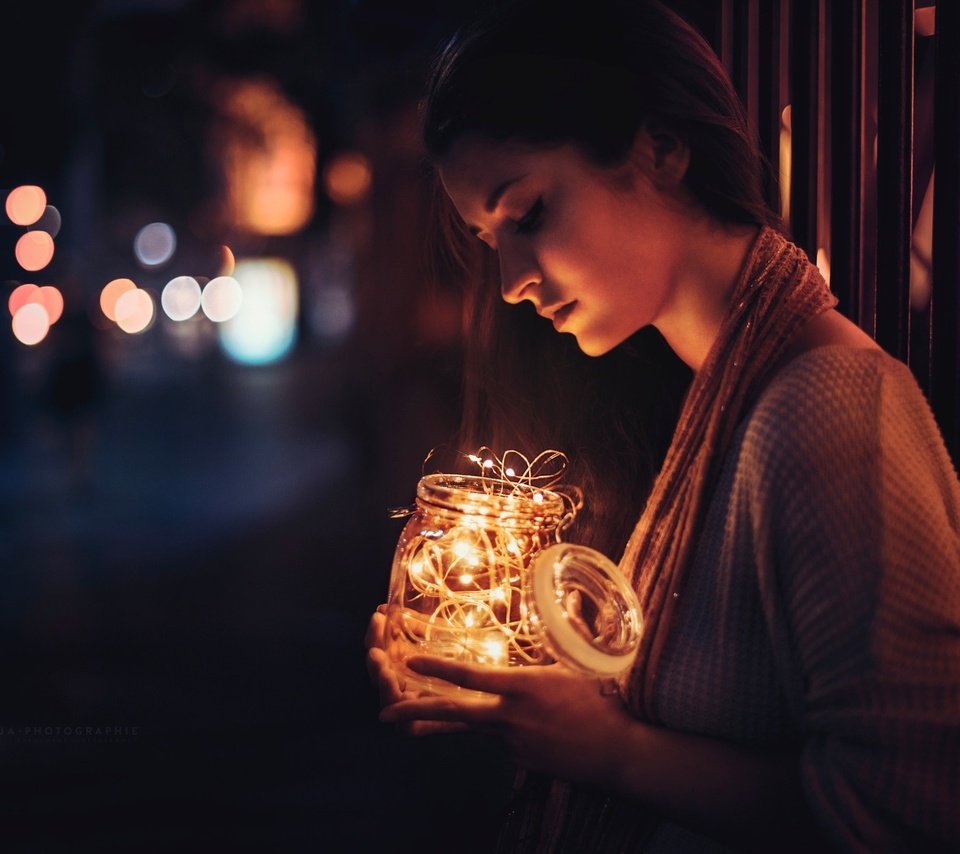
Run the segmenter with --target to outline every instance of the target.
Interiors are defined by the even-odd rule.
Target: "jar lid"
[[[640,606],[635,593],[617,566],[600,552],[584,546],[560,543],[543,550],[535,559],[530,576],[528,604],[531,621],[541,633],[545,647],[555,659],[579,671],[604,678],[619,676],[631,667],[638,651],[641,627]]]

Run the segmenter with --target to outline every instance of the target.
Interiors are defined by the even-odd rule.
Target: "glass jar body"
[[[478,477],[429,474],[418,483],[417,503],[400,536],[393,561],[387,612],[386,648],[407,687],[439,693],[460,690],[441,681],[428,679],[410,671],[403,663],[413,654],[429,654],[485,666],[524,666],[553,662],[531,621],[527,605],[528,573],[537,554],[558,541],[565,508],[563,497],[545,490]]]

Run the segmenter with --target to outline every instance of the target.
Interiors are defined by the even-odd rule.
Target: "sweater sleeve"
[[[814,814],[842,851],[958,850],[960,832],[960,487],[926,400],[906,367],[880,352],[851,359],[842,353],[831,359],[813,358],[787,368],[758,408],[751,498],[763,608],[783,684],[803,734],[801,769],[804,789]]]

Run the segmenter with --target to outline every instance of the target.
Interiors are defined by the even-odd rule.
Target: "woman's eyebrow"
[[[496,186],[488,198],[485,204],[485,209],[488,213],[492,213],[496,208],[502,196],[509,187],[526,177],[526,173],[520,175],[505,181]]]

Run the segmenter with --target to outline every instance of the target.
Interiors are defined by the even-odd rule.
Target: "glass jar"
[[[561,494],[534,486],[478,476],[431,474],[419,480],[416,505],[399,538],[392,568],[387,613],[387,651],[409,688],[439,693],[461,690],[440,680],[423,677],[405,668],[404,661],[412,654],[432,654],[483,666],[520,666],[548,664],[558,660],[581,671],[603,677],[616,677],[631,666],[639,640],[640,616],[635,594],[614,564],[593,549],[558,542],[570,508]]]

